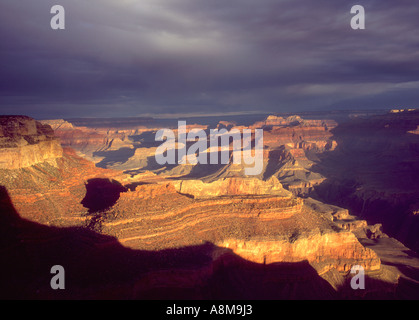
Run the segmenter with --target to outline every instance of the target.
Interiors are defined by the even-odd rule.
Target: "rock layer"
[[[308,261],[321,274],[330,270],[335,269],[341,272],[349,272],[354,265],[360,265],[366,270],[379,270],[381,266],[379,257],[371,249],[365,248],[360,244],[354,234],[350,232],[333,232],[325,233],[316,232],[306,235],[299,235],[292,239],[261,239],[246,241],[234,239],[225,240],[217,245],[231,249],[234,253],[247,260],[259,263],[295,262]]]
[[[346,210],[336,207],[322,208],[321,203],[303,199],[284,189],[281,182],[293,174],[309,185],[316,176],[310,176],[310,156],[333,147],[328,131],[331,126],[315,122],[310,125],[324,127],[314,129],[297,117],[283,120],[271,117],[268,124],[270,132],[284,134],[285,127],[293,132],[277,145],[274,138],[269,142],[273,145],[264,151],[270,158],[261,177],[242,177],[239,169],[231,166],[211,174],[210,178],[197,180],[186,177],[166,176],[160,171],[126,175],[116,171],[98,168],[78,156],[70,149],[60,150],[58,155],[51,155],[48,161],[35,161],[29,166],[18,166],[0,170],[0,184],[6,188],[12,204],[21,217],[47,225],[85,227],[95,231],[91,237],[101,236],[98,243],[91,244],[83,232],[73,241],[82,248],[84,257],[93,256],[100,250],[117,247],[124,252],[143,257],[139,259],[127,255],[105,260],[109,266],[103,278],[116,280],[129,268],[129,290],[134,290],[134,297],[150,297],[160,290],[192,288],[195,294],[201,288],[221,288],[218,293],[229,289],[222,280],[220,286],[213,284],[218,278],[233,282],[238,292],[248,289],[247,283],[233,276],[245,266],[257,271],[264,284],[273,279],[282,283],[282,288],[317,280],[320,275],[334,285],[344,278],[353,265],[362,265],[367,272],[378,273],[382,271],[380,259],[373,250],[364,247],[353,233],[359,229],[375,234],[368,239],[382,239],[379,226],[368,228],[363,221],[354,222]],[[48,132],[48,128],[29,121],[18,131],[19,125],[4,125],[1,129],[5,149],[40,145],[44,142],[56,141]],[[52,245],[62,231],[51,228],[52,236],[45,237],[37,233],[26,235],[24,229],[17,232],[17,239],[28,248],[41,246],[41,252]],[[149,154],[140,154],[148,150],[141,140],[142,147],[136,146],[134,154],[149,166]],[[301,272],[279,272],[277,266],[304,266]],[[319,133],[315,141],[294,134],[310,131]],[[134,259],[141,272],[137,273],[126,266]],[[75,130],[64,122],[54,124],[63,130]],[[194,250],[203,246],[206,252],[195,255]],[[84,269],[84,260],[76,263],[76,269]],[[11,252],[15,247],[6,243],[4,251]],[[99,201],[111,198],[104,206],[97,206]],[[187,263],[177,264],[179,259],[186,259]],[[107,158],[103,164],[111,164],[111,159]],[[116,288],[111,281],[108,290]],[[234,123],[223,123],[230,128]],[[115,270],[120,270],[122,274],[114,274]],[[276,270],[272,275],[266,270]]]

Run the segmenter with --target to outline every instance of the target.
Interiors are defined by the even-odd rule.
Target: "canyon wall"
[[[207,198],[223,196],[242,195],[273,195],[287,197],[291,197],[291,193],[284,189],[276,177],[272,177],[265,181],[255,178],[226,178],[217,180],[213,182],[204,182],[200,180],[177,180],[173,183],[176,189],[179,193],[191,195],[195,198]]]
[[[323,176],[327,178],[321,185],[316,186],[314,194],[325,202],[348,208],[355,215],[367,220],[369,224],[382,224],[384,232],[398,239],[415,251],[419,251],[419,241],[417,235],[419,231],[419,219],[413,214],[411,209],[417,201],[419,193],[419,137],[415,132],[419,123],[419,112],[414,110],[401,110],[385,114],[362,118],[357,118],[342,124],[333,131],[338,147],[332,152],[326,152],[320,155],[315,169]]]
[[[196,289],[203,284],[213,289],[218,286],[211,282],[227,273],[228,282],[245,268],[262,270],[258,274],[265,282],[271,279],[280,280],[283,286],[288,287],[317,280],[322,275],[336,290],[338,281],[349,278],[348,271],[355,265],[363,266],[368,274],[378,281],[390,273],[395,280],[387,286],[396,288],[399,273],[383,265],[375,251],[364,246],[354,232],[372,233],[368,240],[384,239],[377,227],[368,227],[364,221],[356,222],[346,210],[335,206],[325,206],[319,201],[300,198],[297,193],[323,183],[325,175],[317,174],[310,170],[320,154],[327,151],[335,152],[341,141],[334,143],[329,131],[334,124],[320,121],[306,122],[297,117],[282,119],[271,117],[263,125],[269,133],[265,151],[266,159],[263,173],[256,177],[244,177],[240,168],[233,165],[208,168],[190,167],[182,172],[181,165],[154,170],[150,160],[155,146],[138,137],[139,129],[120,128],[111,132],[81,128],[61,121],[49,122],[63,138],[68,132],[68,144],[82,148],[76,151],[58,146],[56,152],[43,147],[44,142],[58,143],[49,126],[42,125],[29,118],[2,119],[1,134],[4,150],[16,148],[23,152],[27,146],[38,146],[39,158],[28,156],[25,161],[14,164],[3,155],[8,168],[0,168],[0,184],[7,192],[8,199],[2,199],[0,206],[9,201],[19,218],[51,227],[52,235],[45,238],[42,233],[26,234],[27,226],[17,232],[16,238],[28,248],[40,246],[46,250],[58,239],[71,239],[73,246],[65,246],[66,250],[83,250],[75,268],[84,271],[85,261],[98,253],[111,252],[111,256],[106,262],[105,279],[120,279],[132,261],[136,263],[124,285],[135,292],[134,296],[148,297],[155,290],[186,286]],[[78,155],[85,146],[93,154],[103,147],[107,150],[98,164],[113,168],[135,165],[135,159],[141,159],[143,167],[123,172],[98,167]],[[118,135],[131,152],[121,155],[108,152],[128,151],[116,145],[114,151],[108,139],[112,135]],[[275,269],[289,264],[294,267],[304,265],[303,271],[294,277],[292,272],[282,273]],[[247,283],[240,280],[235,285],[238,292],[248,289]],[[87,132],[98,134],[98,140],[82,136]],[[11,252],[15,246],[6,241],[4,251]],[[103,256],[98,255],[98,266],[103,265]],[[234,127],[234,123],[221,123],[229,127]],[[412,216],[416,216],[416,208],[412,207]],[[228,289],[224,283],[219,288]],[[91,243],[91,238],[100,240]],[[96,277],[93,271],[88,276]],[[372,292],[378,288],[371,286]]]
[[[335,269],[341,272],[349,272],[354,265],[360,265],[366,270],[379,270],[381,266],[380,260],[376,253],[372,250],[364,247],[360,244],[353,233],[349,232],[332,232],[326,233],[312,232],[307,235],[299,235],[290,241],[290,238],[282,239],[278,239],[260,238],[247,241],[235,239],[228,239],[216,244],[219,246],[231,249],[234,253],[247,260],[259,263],[298,262],[307,261],[321,274],[330,270]]]

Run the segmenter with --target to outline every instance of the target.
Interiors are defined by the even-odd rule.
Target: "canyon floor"
[[[1,231],[0,250],[3,256],[0,293],[2,298],[35,299],[374,299],[419,299],[419,217],[418,213],[419,179],[419,111],[397,111],[379,114],[350,113],[343,116],[324,115],[310,118],[306,115],[269,116],[241,121],[220,120],[209,124],[191,118],[186,129],[263,129],[263,170],[257,176],[247,176],[243,165],[230,163],[223,165],[180,164],[160,165],[155,160],[156,149],[162,142],[155,142],[155,133],[162,128],[170,128],[176,133],[178,123],[144,118],[120,119],[64,119],[38,121],[24,116],[0,116],[0,193]],[[66,271],[66,289],[57,291],[50,288],[52,265],[62,265]],[[351,286],[353,265],[365,269],[365,289],[354,290]]]

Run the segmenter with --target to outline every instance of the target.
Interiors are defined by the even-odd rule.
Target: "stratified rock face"
[[[132,248],[151,250],[159,250],[183,246],[198,245],[206,241],[214,243],[226,237],[245,237],[250,234],[261,232],[273,221],[279,221],[289,218],[302,211],[303,207],[302,199],[292,197],[270,196],[228,196],[197,199],[178,193],[171,182],[164,182],[156,184],[145,184],[137,186],[135,190],[122,193],[109,216],[105,216],[103,223],[103,232],[116,237],[121,243]]]
[[[107,179],[118,175],[119,173],[108,170],[97,168],[91,163],[77,156],[73,150],[69,149],[64,149],[60,158],[37,163],[27,167],[12,169],[0,169],[0,185],[7,189],[13,204],[20,216],[31,221],[53,226],[68,226],[83,225],[86,219],[88,212],[87,208],[83,206],[82,201],[86,196],[86,185],[90,179],[100,178]]]
[[[208,196],[203,200],[204,188],[200,188],[201,199],[193,198],[177,193],[175,186],[171,183],[145,184],[139,185],[135,190],[123,193],[109,214],[102,222],[103,233],[116,237],[120,243],[133,249],[156,250],[198,245],[207,242],[215,244],[221,250],[213,251],[213,259],[217,259],[229,251],[248,261],[262,264],[299,262],[308,261],[319,274],[333,269],[346,273],[355,265],[360,265],[370,271],[380,269],[380,259],[373,251],[362,246],[352,232],[340,229],[331,221],[304,205],[303,200],[288,193],[288,197],[271,195],[233,195],[220,197],[216,195],[211,197],[211,187]],[[135,207],[135,212],[131,211]]]
[[[29,220],[49,225],[65,226],[81,224],[86,219],[82,216],[88,211],[81,203],[86,194],[86,186],[87,180],[98,177],[108,177],[119,174],[117,172],[111,173],[107,170],[97,168],[91,163],[77,156],[73,150],[61,148],[59,139],[54,136],[54,132],[49,125],[40,123],[29,117],[23,116],[0,116],[0,185],[6,188],[16,209],[20,216]]]
[[[134,150],[134,146],[141,145],[141,142],[135,141],[135,137],[141,136],[145,132],[153,132],[154,128],[148,128],[142,125],[136,126],[129,125],[128,127],[121,126],[115,127],[107,127],[105,124],[113,123],[111,119],[100,121],[98,124],[102,123],[102,126],[96,127],[88,127],[76,125],[62,119],[56,119],[54,120],[42,120],[41,122],[52,127],[56,136],[60,138],[61,143],[63,147],[70,147],[77,151],[77,153],[87,159],[96,163],[100,162],[107,155],[106,153],[120,150],[125,148]],[[123,164],[128,158],[123,161],[113,161],[113,159],[99,166],[102,167],[117,169],[126,169],[126,167],[117,167],[117,164]],[[77,123],[82,124],[89,123],[89,121],[78,121]],[[137,169],[141,163],[136,166]]]
[[[31,118],[24,116],[0,116],[0,169],[16,169],[28,167],[46,161],[55,160],[62,157],[62,149],[58,140],[54,136],[53,130],[47,125],[44,125]]]
[[[225,240],[217,245],[233,250],[234,253],[249,261],[260,263],[293,262],[299,262],[307,260],[319,273],[327,272],[333,268],[341,272],[349,272],[352,266],[356,265],[360,265],[366,270],[379,270],[381,265],[380,260],[374,251],[364,247],[360,244],[353,233],[349,232],[329,232],[325,233],[317,232],[310,232],[309,234],[305,234],[298,235],[291,239],[274,239],[264,238],[247,241],[232,239]]]
[[[226,178],[207,183],[200,180],[177,180],[174,184],[177,191],[183,194],[191,195],[195,198],[208,198],[222,196],[247,195],[274,195],[278,196],[291,197],[291,193],[283,188],[277,178],[271,177],[269,180],[265,181],[255,178]]]
[[[55,140],[54,133],[50,126],[41,124],[41,123],[27,116],[0,116],[0,147],[5,148],[22,146],[30,144],[35,144],[36,142],[48,140]]]
[[[54,120],[42,120],[41,123],[44,124],[49,125],[54,131],[59,130],[69,130],[74,129],[74,126],[70,123],[62,119],[58,119]]]
[[[179,174],[168,177],[155,170],[151,160],[155,145],[146,143],[138,137],[135,146],[129,150],[125,165],[131,165],[130,161],[140,161],[148,169],[132,174],[98,168],[92,163],[79,157],[73,150],[66,148],[52,161],[33,160],[30,166],[18,165],[0,169],[0,184],[7,192],[6,205],[9,201],[17,215],[27,220],[56,227],[86,227],[94,231],[95,238],[100,232],[101,240],[93,245],[82,235],[63,247],[76,251],[76,257],[95,256],[98,248],[116,247],[137,257],[135,271],[127,275],[124,271],[133,260],[127,256],[112,257],[105,263],[99,253],[97,266],[108,264],[99,278],[109,280],[108,289],[118,288],[118,278],[122,273],[128,279],[123,290],[134,290],[136,296],[150,298],[154,291],[188,286],[211,292],[216,277],[229,281],[235,276],[223,277],[229,269],[234,276],[244,265],[252,264],[251,268],[260,268],[263,287],[271,279],[266,270],[280,266],[307,264],[313,273],[300,272],[296,277],[292,271],[287,273],[275,272],[274,278],[281,281],[283,287],[294,288],[300,283],[320,276],[336,287],[340,280],[349,279],[348,272],[354,265],[363,266],[366,271],[379,275],[382,270],[381,261],[374,251],[363,246],[354,232],[369,233],[368,239],[384,240],[379,225],[367,226],[365,221],[354,221],[347,210],[311,199],[303,199],[290,192],[293,186],[288,177],[310,183],[320,178],[309,171],[310,160],[306,157],[333,146],[330,142],[329,126],[325,127],[323,123],[308,123],[297,117],[283,120],[270,117],[268,132],[278,132],[285,137],[279,146],[272,135],[269,148],[264,150],[267,160],[263,174],[257,177],[243,177],[239,168],[229,167],[228,175],[222,175],[227,171],[209,172],[210,178],[198,180],[180,176],[178,166],[171,169]],[[26,117],[18,117],[0,126],[4,150],[38,146],[45,142],[57,143],[49,126],[43,126]],[[53,228],[53,236],[44,238],[40,233],[26,234],[24,229],[17,231],[16,243],[24,243],[23,254],[24,259],[28,248],[38,248],[45,253],[62,231]],[[67,131],[72,142],[76,129],[63,120],[49,123],[63,134]],[[110,150],[114,144],[106,140],[109,136],[135,134],[135,129],[104,134],[98,141]],[[180,253],[204,246],[206,251],[197,256]],[[235,285],[238,292],[249,288],[247,282],[239,280]],[[120,159],[106,156],[102,164],[112,166]],[[84,273],[84,258],[72,263]],[[89,291],[95,292],[98,281],[87,285]],[[31,261],[44,260],[42,255],[33,254]],[[188,260],[179,268],[175,268],[176,260]],[[220,291],[225,291],[228,284],[221,280]],[[15,244],[7,246],[5,251],[13,253]],[[220,126],[233,127],[235,123],[221,123]],[[287,181],[289,190],[284,190],[282,181]],[[150,259],[154,254],[158,255],[158,263]],[[39,154],[50,152],[44,148],[39,148]],[[412,207],[412,215],[416,217],[416,207]],[[130,139],[124,140],[128,145],[134,141]],[[97,271],[94,267],[88,278]],[[82,135],[80,142],[86,142]]]

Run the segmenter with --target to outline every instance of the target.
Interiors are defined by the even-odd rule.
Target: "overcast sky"
[[[331,0],[79,0],[0,0],[0,114],[24,114],[39,118],[94,116],[106,117],[163,114],[308,111],[331,109],[352,109],[406,107],[419,107],[419,2],[411,0],[343,1]],[[352,30],[350,26],[352,5],[364,5],[366,12],[366,30]],[[66,12],[65,30],[51,30],[51,6],[61,4]]]

